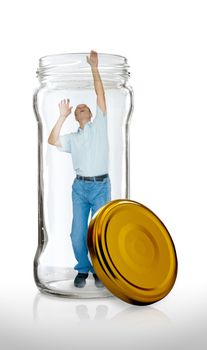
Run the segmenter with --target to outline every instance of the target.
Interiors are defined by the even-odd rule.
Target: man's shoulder
[[[70,138],[72,133],[70,131],[69,133],[67,132],[59,136],[66,139],[68,138],[69,139]]]
[[[76,132],[67,132],[69,133],[65,133],[61,135],[60,136],[60,140],[64,141],[69,143],[72,142],[76,134]]]
[[[78,129],[77,131],[70,132],[66,134],[69,138],[71,138],[78,133]]]
[[[102,109],[97,102],[96,107],[96,114],[100,114],[105,116],[106,114],[107,116],[107,110],[102,110]]]
[[[103,111],[97,103],[96,108],[96,112],[95,117],[93,122],[95,122],[95,123],[99,121],[106,121],[107,119],[107,111]]]

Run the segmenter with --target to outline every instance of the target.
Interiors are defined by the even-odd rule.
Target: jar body
[[[93,275],[89,274],[85,288],[78,288],[74,286],[74,279],[78,271],[74,268],[78,265],[71,236],[75,206],[73,194],[77,171],[74,165],[71,152],[62,152],[54,145],[48,144],[48,137],[58,118],[59,114],[58,106],[61,100],[70,98],[70,104],[75,107],[79,104],[87,104],[90,108],[92,115],[91,124],[95,120],[97,109],[97,97],[95,92],[93,79],[88,74],[86,79],[79,77],[76,70],[75,79],[71,78],[71,71],[64,75],[64,71],[57,77],[54,73],[50,75],[55,78],[45,82],[41,81],[33,96],[34,110],[38,126],[38,245],[34,261],[34,278],[39,289],[43,292],[74,298],[86,298],[112,296],[106,288],[97,288],[94,283]],[[105,202],[113,199],[124,198],[129,198],[130,173],[129,164],[129,124],[132,112],[133,103],[132,98],[132,88],[125,83],[114,81],[113,77],[109,81],[102,78],[107,108],[107,126],[108,148],[108,160],[107,179],[110,192]],[[72,113],[65,121],[61,128],[60,135],[64,135],[73,132],[76,136],[80,126]],[[88,224],[94,212],[91,206],[87,216]],[[82,54],[76,54],[76,60],[83,61],[86,56]],[[58,55],[55,55],[57,69],[62,69],[62,61],[58,66]],[[64,58],[70,63],[71,57],[68,53]],[[86,180],[89,186],[95,186],[94,182]],[[85,174],[93,177],[100,174]],[[93,163],[93,153],[90,159]],[[91,263],[89,252],[88,257]],[[51,60],[54,58],[48,56]]]

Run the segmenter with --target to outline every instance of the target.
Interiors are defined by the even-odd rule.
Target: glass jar
[[[82,298],[103,297],[113,295],[102,285],[97,282],[87,245],[87,228],[90,220],[98,209],[110,200],[130,197],[129,141],[129,129],[133,106],[133,90],[128,84],[130,74],[127,60],[124,56],[92,53],[70,53],[45,56],[39,59],[39,67],[37,71],[39,85],[34,92],[33,99],[34,112],[37,120],[38,130],[38,245],[34,261],[34,277],[36,284],[40,291],[72,298]],[[84,286],[75,286],[75,278],[78,273],[88,274]]]

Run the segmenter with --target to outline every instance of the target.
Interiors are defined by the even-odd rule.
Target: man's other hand
[[[60,112],[60,116],[66,118],[68,117],[69,114],[70,116],[73,106],[70,107],[69,102],[70,104],[70,100],[68,99],[63,99],[65,100],[60,100],[62,101],[58,104]]]

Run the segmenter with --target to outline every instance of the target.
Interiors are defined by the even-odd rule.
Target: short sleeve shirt
[[[98,105],[96,105],[96,114],[93,122],[90,121],[85,124],[83,129],[79,127],[77,131],[62,135],[59,137],[61,145],[56,147],[59,151],[71,153],[73,165],[73,167],[76,173],[83,176],[95,176],[104,174],[108,172],[108,166],[109,148],[107,130],[107,113],[102,111]]]

